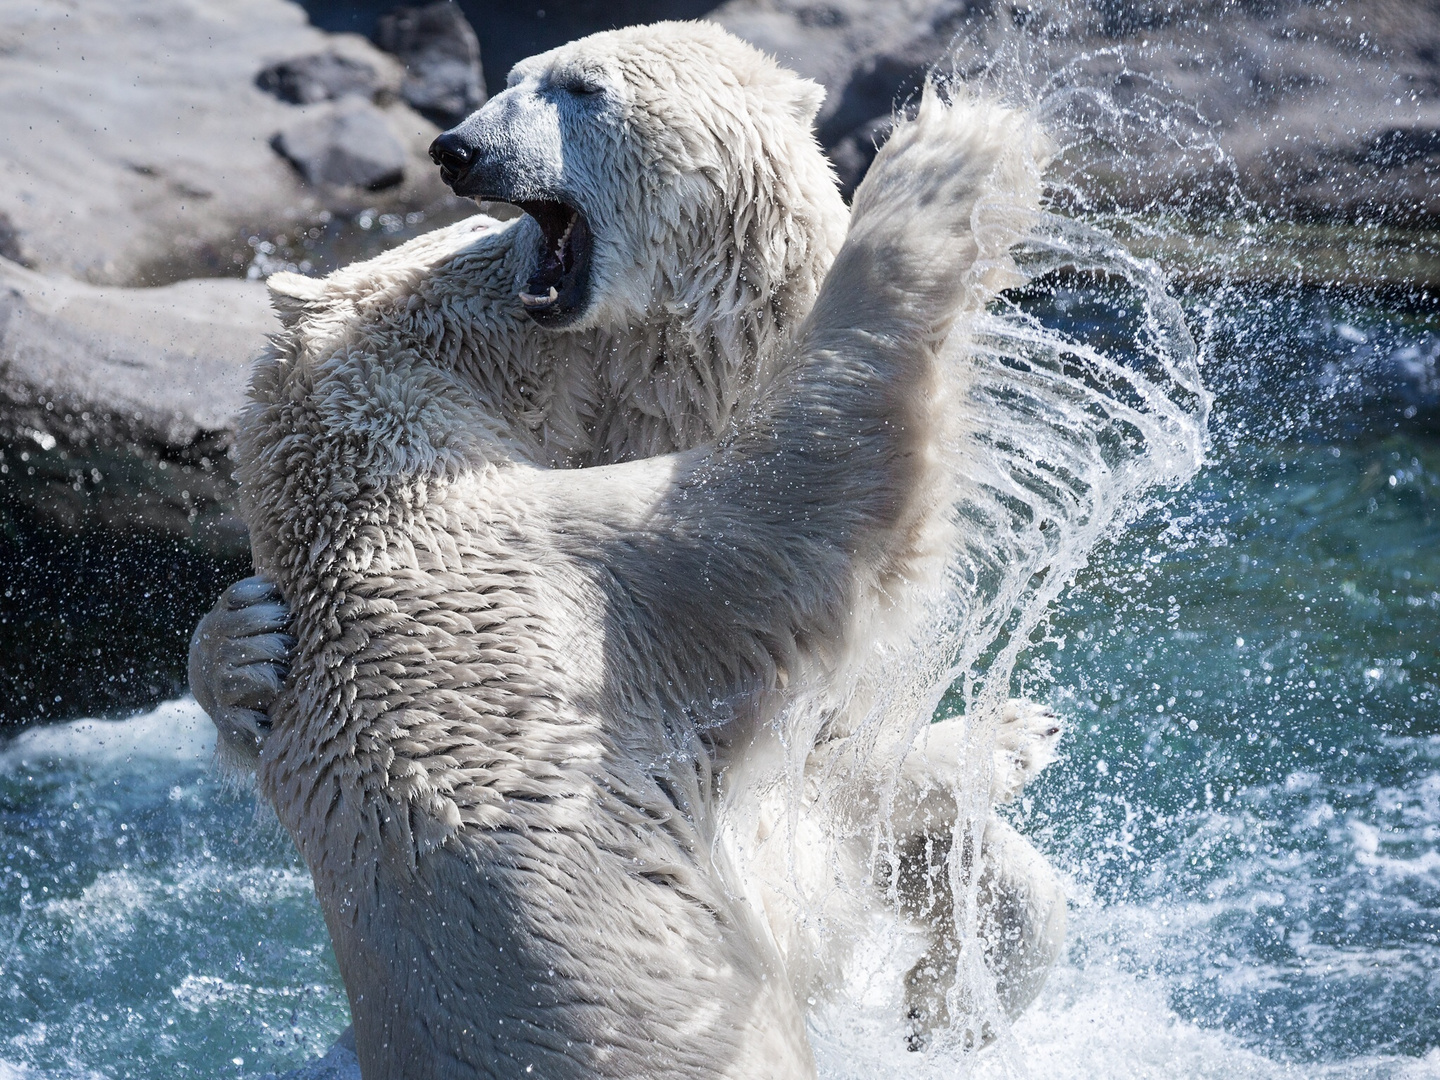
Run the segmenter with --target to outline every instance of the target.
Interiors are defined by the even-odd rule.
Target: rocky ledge
[[[191,277],[242,272],[251,257],[246,236],[312,224],[320,217],[369,207],[404,214],[448,200],[426,151],[438,128],[403,100],[408,74],[402,62],[355,34],[328,34],[310,26],[300,5],[278,0],[94,0],[37,0],[0,7],[0,255],[40,271],[103,284],[158,284]],[[295,78],[304,91],[287,94],[275,66],[308,60],[321,78]]]
[[[0,686],[0,730],[7,724],[139,707],[181,692],[188,632],[219,589],[249,568],[247,536],[234,514],[228,449],[251,363],[273,325],[263,285],[242,280],[202,280],[149,289],[102,287],[41,275],[0,258],[0,566]]]
[[[852,187],[868,165],[894,106],[913,92],[931,64],[972,77],[991,67],[1013,91],[1018,80],[1059,121],[1081,109],[1093,138],[1083,148],[1091,184],[1133,210],[1162,209],[1209,217],[1251,210],[1292,220],[1362,222],[1433,229],[1440,224],[1440,7],[1430,0],[1367,0],[1312,3],[1301,0],[1141,0],[1135,3],[1077,2],[1073,0],[893,0],[728,0],[708,16],[826,86],[829,95],[819,118],[819,137],[837,160],[843,182]]]
[[[0,258],[0,512],[62,529],[146,530],[185,539],[224,558],[247,551],[244,529],[233,516],[228,449],[252,361],[262,352],[275,325],[263,284],[234,279],[204,279],[145,289],[95,286],[36,273]]]

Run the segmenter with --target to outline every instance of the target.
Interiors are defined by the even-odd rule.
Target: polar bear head
[[[824,91],[713,24],[670,22],[597,34],[516,64],[505,91],[436,141],[431,151],[447,182],[462,196],[514,203],[537,225],[533,262],[515,288],[532,320],[550,330],[628,326],[667,312],[706,316],[752,308],[745,300],[776,301],[765,294],[800,268],[825,267],[843,235],[846,216],[831,170],[810,129]]]

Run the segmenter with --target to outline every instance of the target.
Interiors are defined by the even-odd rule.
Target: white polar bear
[[[292,601],[296,650],[257,759],[260,784],[310,864],[350,997],[365,1075],[804,1075],[812,1070],[797,994],[820,971],[726,835],[766,814],[759,785],[747,803],[745,781],[765,773],[784,714],[803,701],[825,721],[817,759],[853,729],[860,695],[847,673],[935,562],[945,514],[931,495],[934,359],[954,320],[986,300],[971,218],[985,211],[1004,251],[1036,190],[1024,118],[990,105],[942,106],[932,93],[878,159],[832,268],[844,213],[808,128],[814,90],[712,26],[672,24],[596,36],[517,66],[511,88],[455,132],[446,160],[458,190],[518,202],[530,216],[507,229],[482,221],[443,231],[324,281],[278,280],[286,326],[277,358],[259,371],[240,441],[242,492],[258,564]],[[1034,851],[995,820],[985,842],[1001,852],[985,886],[1011,933],[991,953],[1021,1005],[1053,956],[1064,903]],[[950,837],[957,749],[941,725],[906,763],[893,814],[917,836]],[[1006,728],[1016,762],[998,786],[1023,783],[1025,745],[1047,752],[1055,724],[1042,711],[1017,710]],[[818,171],[826,195],[787,186]],[[242,746],[256,717],[224,733]],[[917,976],[917,1013],[935,997]],[[205,691],[212,714],[241,715]]]

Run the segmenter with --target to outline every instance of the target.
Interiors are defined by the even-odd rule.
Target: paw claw
[[[998,803],[1007,802],[1017,796],[1024,786],[1055,759],[1058,739],[1064,728],[1057,713],[1051,707],[1016,699],[1006,703],[996,735],[995,762],[992,783],[992,799]]]

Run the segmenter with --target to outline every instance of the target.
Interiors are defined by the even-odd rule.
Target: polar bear
[[[509,88],[438,148],[458,191],[516,201],[529,215],[509,228],[478,220],[319,282],[275,281],[286,327],[276,358],[258,372],[240,441],[242,493],[258,564],[291,600],[295,649],[260,743],[258,716],[223,734],[255,755],[260,785],[309,862],[352,1004],[358,1055],[366,1075],[719,1075],[798,1076],[812,1071],[794,971],[808,968],[722,839],[737,780],[773,740],[778,718],[804,696],[824,700],[828,739],[846,733],[846,667],[934,558],[941,509],[928,494],[934,357],[954,320],[987,299],[971,223],[985,201],[1015,208],[1035,195],[1023,118],[983,103],[942,104],[932,91],[879,159],[846,233],[827,196],[785,191],[778,161],[808,159],[835,191],[808,130],[814,90],[714,27],[674,24],[596,36],[517,66]],[[1037,855],[995,820],[985,838],[996,857],[987,888],[1021,947],[995,946],[1016,998],[1027,999],[1054,950],[1064,904]],[[932,729],[929,748],[907,758],[897,814],[947,838],[956,810],[937,769],[954,769],[955,743]],[[1016,787],[1043,759],[1055,726],[1043,711],[1012,709],[998,786]]]

